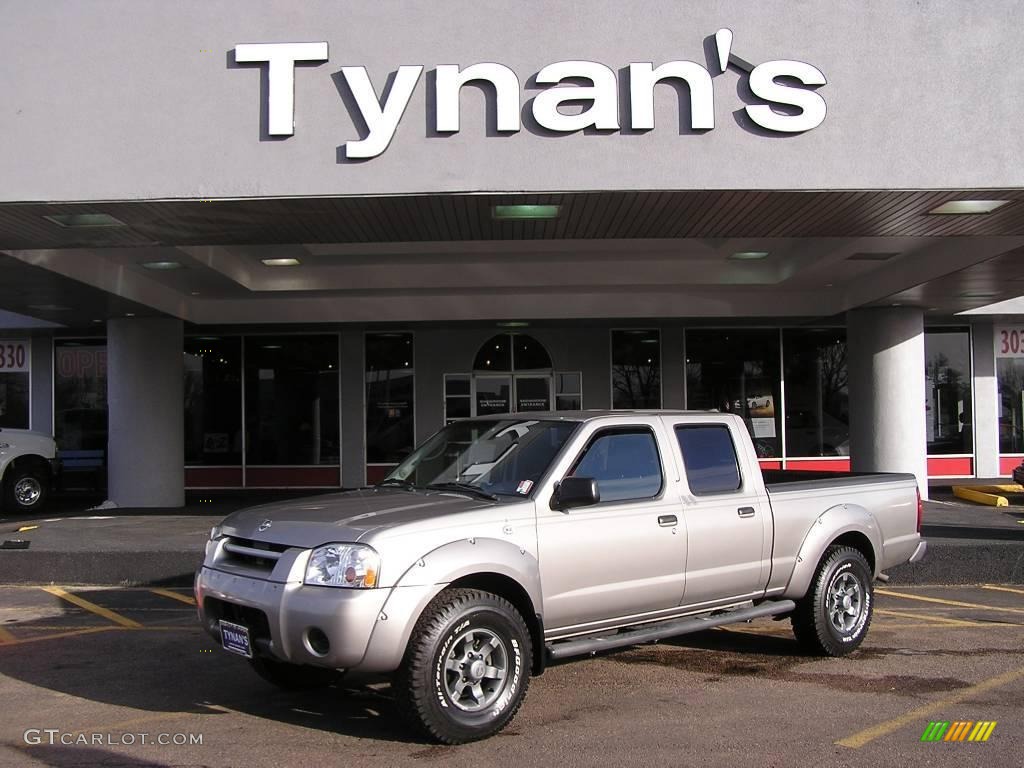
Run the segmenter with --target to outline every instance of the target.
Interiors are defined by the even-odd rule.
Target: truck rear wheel
[[[794,632],[798,640],[805,649],[815,654],[837,657],[849,654],[860,645],[867,633],[873,609],[872,573],[868,563],[861,551],[845,546],[831,546],[824,554],[808,593],[797,605],[791,619]]]
[[[251,665],[256,673],[266,681],[284,690],[309,690],[326,687],[341,678],[341,674],[335,670],[304,665],[299,665],[265,658],[257,657],[250,661]]]
[[[395,675],[393,688],[399,709],[411,724],[430,738],[446,744],[459,744],[488,737],[502,730],[513,718],[524,699],[528,687],[531,652],[530,633],[523,618],[514,606],[499,596],[476,589],[446,589],[427,606],[413,630],[402,665]]]

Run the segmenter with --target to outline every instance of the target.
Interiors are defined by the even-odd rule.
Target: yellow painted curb
[[[953,486],[952,489],[954,496],[977,503],[998,507],[1009,507],[1008,500],[1003,496],[978,490],[977,489],[963,486]]]

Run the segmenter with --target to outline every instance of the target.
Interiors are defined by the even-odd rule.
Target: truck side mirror
[[[600,493],[597,480],[593,478],[583,477],[568,477],[557,483],[551,503],[552,509],[567,510],[573,508],[593,505],[600,502]]]

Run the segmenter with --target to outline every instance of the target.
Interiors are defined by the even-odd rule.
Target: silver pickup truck
[[[524,700],[530,675],[539,675],[548,662],[762,617],[790,618],[798,642],[810,652],[840,657],[862,643],[872,617],[873,583],[888,568],[924,557],[920,500],[913,475],[781,473],[763,477],[745,424],[735,415],[704,412],[618,412],[516,414],[456,421],[433,435],[376,487],[240,510],[212,530],[195,589],[202,625],[226,649],[249,658],[257,673],[277,685],[290,688],[329,685],[341,672],[393,674],[393,690],[400,710],[427,736],[449,744],[489,737],[508,724]]]

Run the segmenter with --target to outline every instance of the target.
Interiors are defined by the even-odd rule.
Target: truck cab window
[[[602,502],[626,501],[652,498],[658,494],[662,486],[662,476],[661,465],[653,434],[647,431],[624,432],[616,431],[598,435],[590,444],[572,472],[572,476],[597,479]]]
[[[695,426],[678,426],[675,430],[683,458],[690,489],[696,495],[704,495],[737,491],[742,486],[735,449],[728,428],[723,425],[697,425]]]

